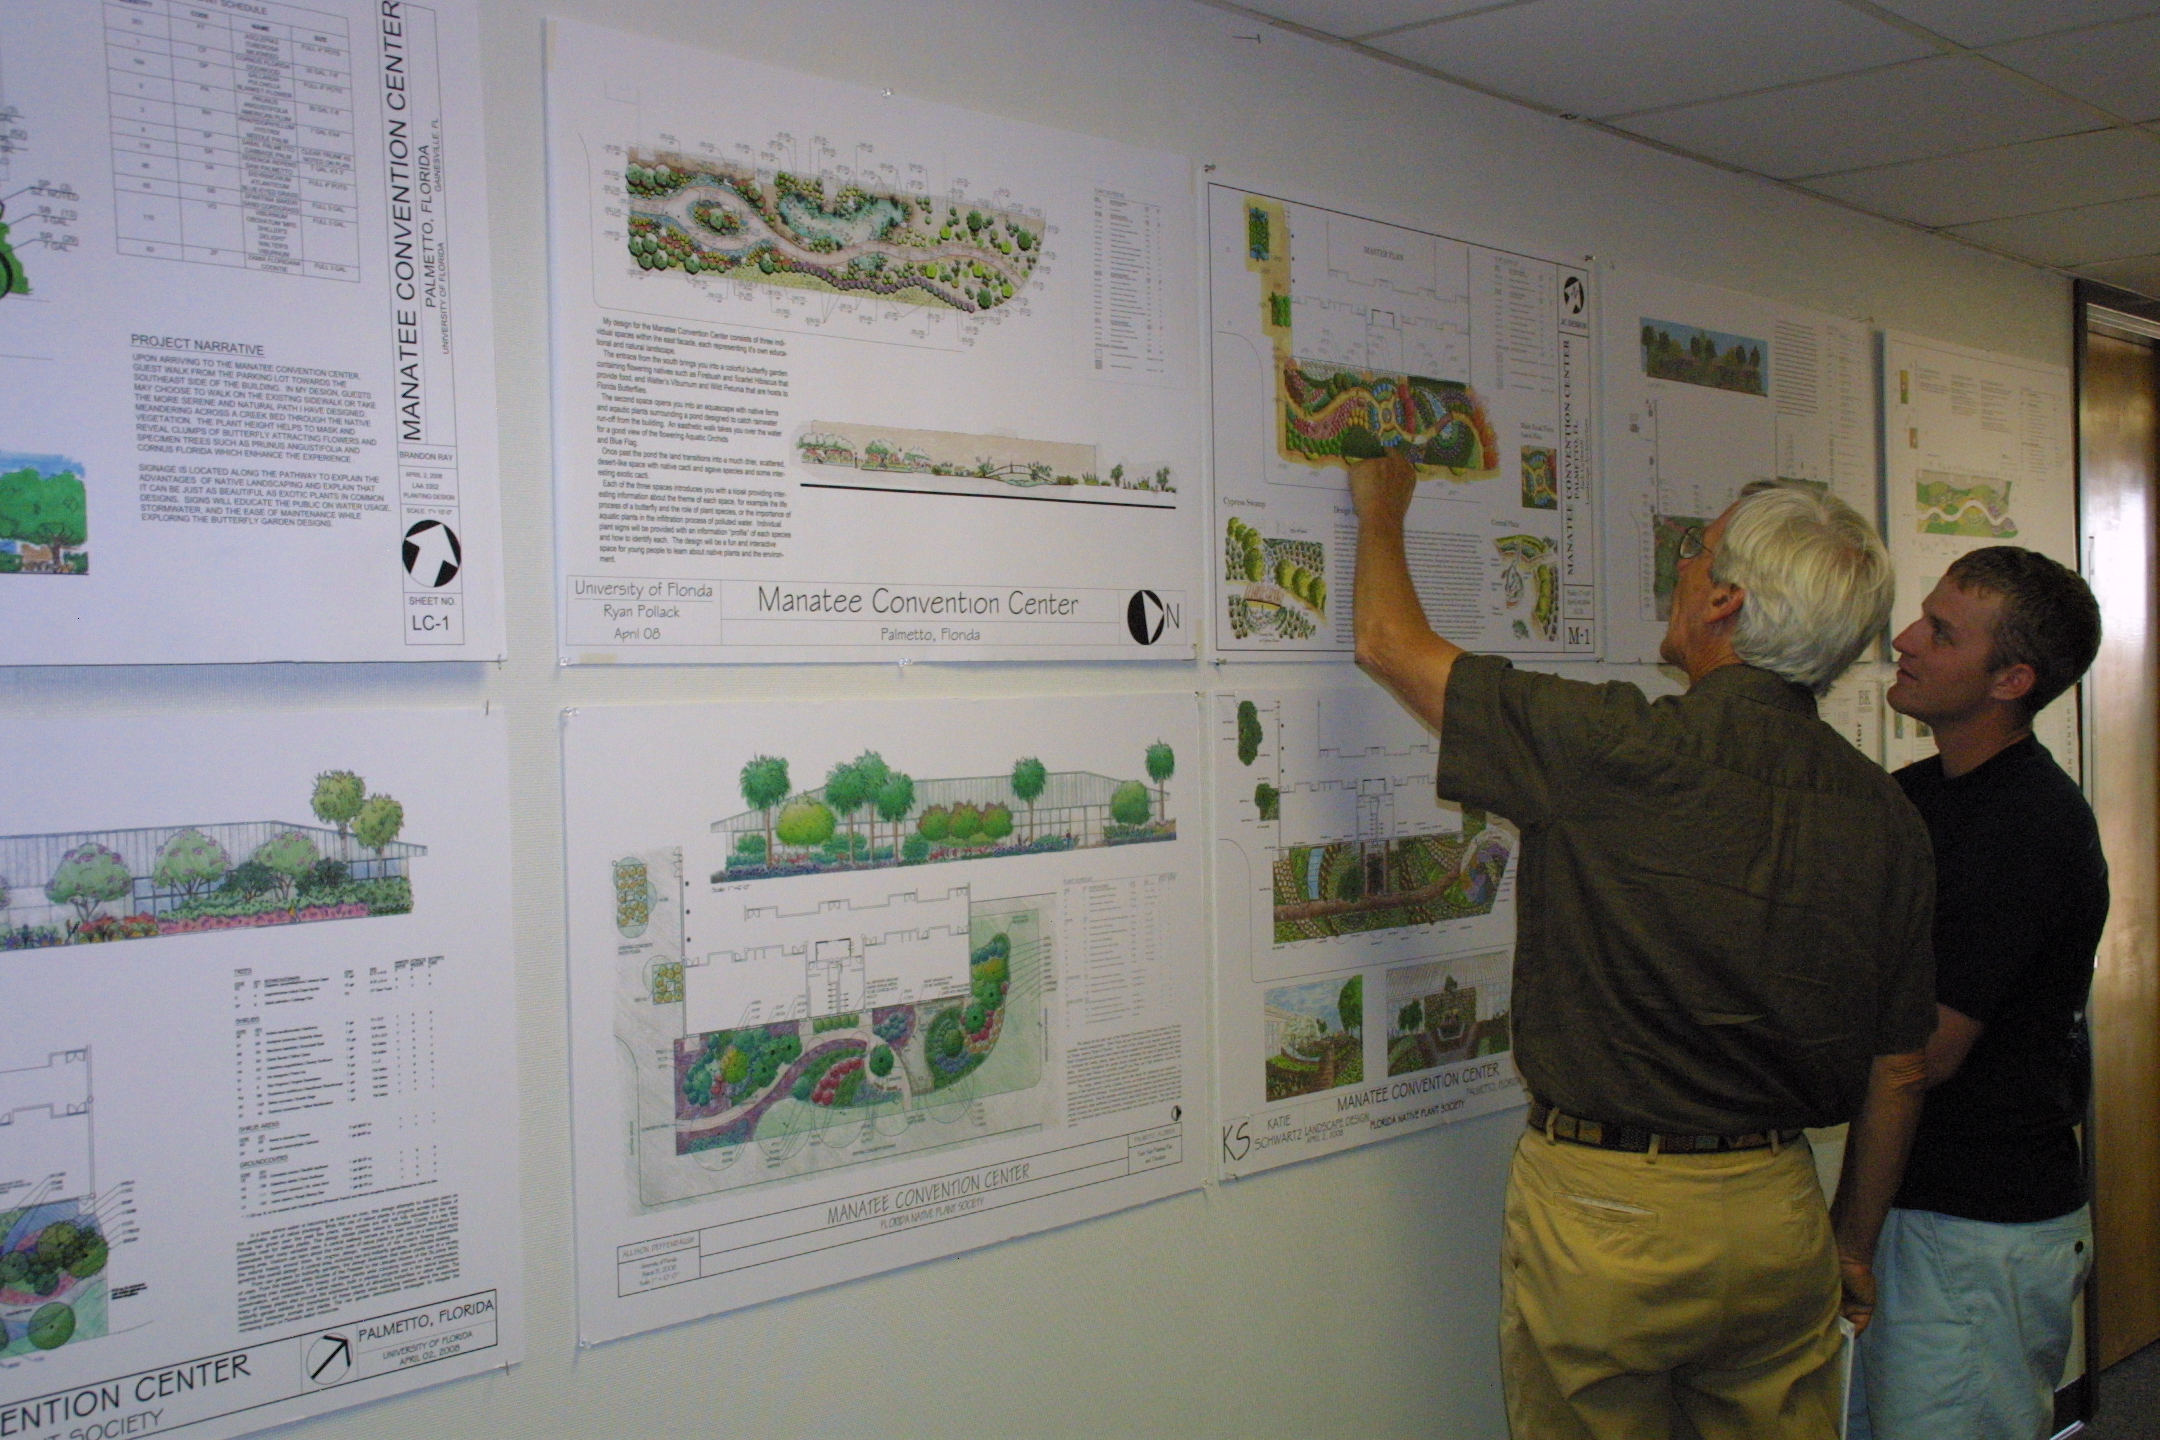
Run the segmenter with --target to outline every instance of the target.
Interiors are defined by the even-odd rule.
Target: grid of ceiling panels
[[[1229,7],[1355,43],[1387,58],[1551,112],[1585,120],[1706,160],[1767,176],[1880,215],[1958,237],[2007,255],[2160,297],[2160,0],[1482,0],[1236,0]]]

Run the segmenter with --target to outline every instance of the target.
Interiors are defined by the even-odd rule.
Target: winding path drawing
[[[976,315],[1008,304],[1023,292],[1042,257],[1043,216],[1022,208],[876,188],[852,180],[767,169],[713,157],[632,148],[624,165],[629,256],[640,269],[721,276],[762,284],[860,294]]]

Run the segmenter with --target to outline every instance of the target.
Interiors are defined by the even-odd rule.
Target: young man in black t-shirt
[[[2107,870],[2093,816],[2079,789],[2032,736],[2032,716],[2078,680],[2097,651],[2101,618],[2089,588],[2070,570],[2033,552],[2003,545],[1962,556],[1923,604],[1923,617],[1896,637],[1899,665],[1888,703],[1933,728],[1940,753],[1895,775],[1931,831],[1937,870],[1935,941],[1939,1025],[1927,1051],[1929,1093],[1903,1182],[1877,1248],[1878,1311],[1860,1342],[1850,1433],[1854,1440],[1939,1440],[1950,1436],[2034,1440],[2052,1431],[2052,1394],[2070,1343],[2072,1308],[2089,1266],[2091,1230],[2075,1128],[2084,1118],[2088,1067],[2083,1013],[2108,900]]]

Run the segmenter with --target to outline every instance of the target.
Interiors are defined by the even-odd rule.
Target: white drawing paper
[[[1200,1184],[1206,1162],[1203,930],[1196,779],[1201,764],[1195,696],[1096,696],[1078,713],[1068,699],[905,699],[584,708],[564,716],[579,1334],[602,1341],[925,1260],[1158,1198]]]
[[[1194,530],[1201,455],[1190,178],[1183,159],[560,21],[549,28],[548,108],[562,657],[643,662],[1066,659],[1189,657],[1197,630]]]
[[[1648,274],[1616,271],[1605,281],[1604,367],[1607,578],[1610,594],[1608,661],[1655,662],[1669,616],[1674,564],[1684,535],[1715,520],[1752,480],[1791,479],[1829,490],[1871,520],[1876,519],[1870,333],[1858,323],[1737,292]]]
[[[0,13],[0,610],[0,664],[499,659],[504,649],[487,238],[475,13],[469,0],[105,0],[22,0]]]
[[[1883,448],[1888,540],[1899,577],[1898,603],[1892,618],[1893,635],[1918,618],[1921,603],[1957,556],[1991,545],[2014,545],[2041,552],[2075,570],[2079,565],[2071,408],[2071,373],[2065,368],[1888,331],[1882,339]],[[2035,733],[2072,775],[2080,771],[2075,688],[2036,717]],[[1893,713],[1889,729],[1888,763],[1894,768],[1935,753],[1927,727]]]
[[[25,761],[11,776],[0,870],[0,1260],[0,1425],[21,1436],[240,1435],[517,1362],[523,1350],[505,724],[475,709],[0,719],[0,747]]]
[[[1205,185],[1213,376],[1214,505],[1209,542],[1215,649],[1226,656],[1343,656],[1352,650],[1351,603],[1357,527],[1345,484],[1345,459],[1390,449],[1416,462],[1421,482],[1407,521],[1409,567],[1428,616],[1440,632],[1474,649],[1557,660],[1596,657],[1595,513],[1591,490],[1593,279],[1591,272],[1235,186]]]
[[[1236,690],[1214,694],[1208,748],[1217,820],[1215,998],[1222,1166],[1233,1177],[1521,1103],[1523,1095],[1512,1057],[1510,1003],[1519,838],[1507,822],[1436,799],[1437,739],[1375,685],[1315,690]]]

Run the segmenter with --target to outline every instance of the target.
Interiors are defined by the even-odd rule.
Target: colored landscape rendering
[[[321,825],[260,821],[103,831],[0,836],[0,950],[18,950],[406,913],[414,907],[408,861],[426,854],[426,847],[398,840],[405,818],[401,801],[369,790],[352,771],[327,771],[317,777],[310,803]]]
[[[1237,587],[1227,598],[1233,633],[1240,640],[1258,634],[1289,640],[1311,638],[1328,615],[1323,542],[1268,538],[1234,515],[1227,520],[1225,535],[1225,579]]]
[[[1511,857],[1506,837],[1488,827],[1483,813],[1465,810],[1463,832],[1373,841],[1347,841],[1315,846],[1288,844],[1273,867],[1273,914],[1275,943],[1283,944],[1490,914]]]
[[[1422,475],[1461,482],[1494,478],[1501,472],[1498,436],[1481,402],[1465,381],[1387,373],[1298,359],[1294,352],[1292,278],[1288,220],[1280,202],[1246,197],[1246,265],[1261,276],[1262,328],[1273,341],[1278,452],[1283,461],[1315,466],[1329,466],[1395,452],[1415,462]]]
[[[1559,619],[1559,597],[1558,546],[1550,538],[1521,534],[1496,538],[1494,543],[1502,562],[1502,585],[1506,608],[1511,614],[1528,606],[1529,618],[1511,618],[1511,628],[1518,638],[1528,639],[1534,624],[1538,635],[1549,641],[1557,638]]]
[[[887,192],[783,171],[767,171],[717,158],[632,148],[624,168],[629,254],[640,269],[858,295],[979,315],[1008,304],[1023,292],[1042,256],[1043,218],[1035,212],[925,195]]]
[[[1641,363],[1645,376],[1757,396],[1768,396],[1768,366],[1764,355],[1768,347],[1761,340],[1679,323],[1645,317],[1640,322]]]
[[[920,490],[927,481],[936,489],[966,493],[1033,492],[1036,498],[1084,498],[1060,491],[1099,490],[1153,494],[1176,493],[1170,469],[1116,463],[1101,473],[1094,445],[814,420],[795,439],[795,454],[802,464],[843,473],[831,479],[805,480],[811,486]],[[1115,498],[1089,494],[1088,499]]]
[[[1327,980],[1271,988],[1265,992],[1263,1011],[1265,1099],[1273,1102],[1363,1082],[1363,977],[1353,976],[1344,981]]]
[[[0,452],[0,574],[84,575],[89,569],[85,466],[64,456]]]
[[[904,1125],[916,1112],[1031,1088],[1040,1081],[1042,1055],[1037,1025],[1042,989],[1041,921],[1038,911],[1005,909],[971,917],[968,995],[682,1037],[674,1045],[675,1148],[678,1155],[780,1141],[843,1125],[855,1130],[883,1119]]]
[[[1394,1077],[1511,1050],[1511,1025],[1504,999],[1508,986],[1500,984],[1501,1008],[1494,1008],[1488,996],[1482,1007],[1480,977],[1505,973],[1511,959],[1505,950],[1444,961],[1429,961],[1390,970],[1387,975],[1389,1013],[1387,1074]]]
[[[1050,771],[1038,757],[1021,757],[1007,775],[917,780],[870,751],[830,767],[823,786],[796,792],[784,757],[759,755],[743,765],[738,790],[750,809],[712,824],[712,831],[727,837],[728,855],[713,883],[1000,857],[1176,839],[1176,821],[1167,811],[1167,785],[1177,768],[1173,748],[1159,740],[1141,749],[1147,780],[1119,780],[1085,771]]]
[[[1917,529],[1920,534],[2006,540],[2018,536],[2020,530],[2010,510],[2012,482],[1936,471],[1920,471],[1916,477]]]
[[[104,1274],[110,1249],[96,1219],[76,1198],[0,1211],[0,1360],[56,1348],[107,1334],[108,1287]]]

